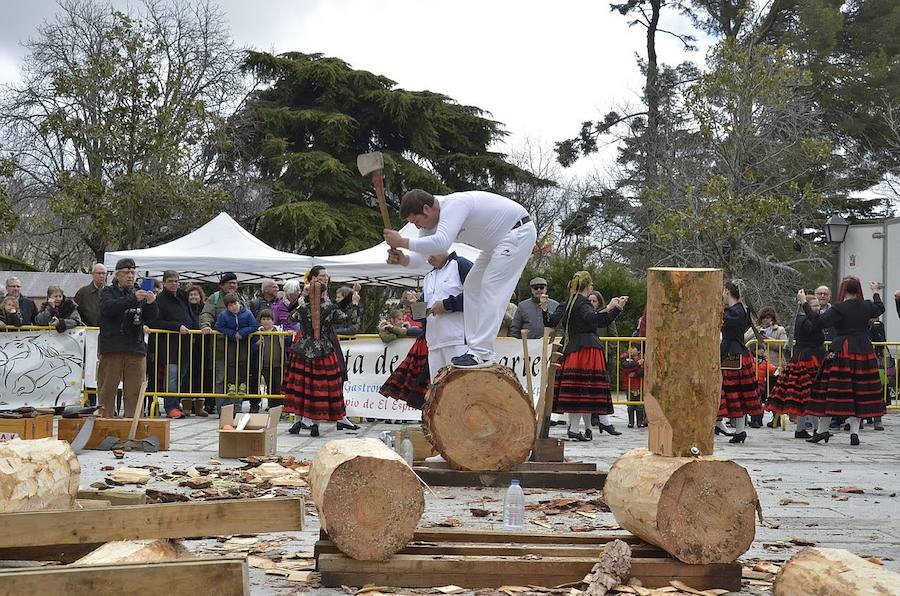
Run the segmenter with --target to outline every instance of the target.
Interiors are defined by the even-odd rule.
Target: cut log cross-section
[[[456,469],[482,471],[504,471],[527,460],[534,443],[537,425],[532,398],[526,394],[513,370],[503,366],[493,365],[485,368],[472,369],[452,367],[444,368],[429,388],[422,416],[422,425],[425,436],[449,464]]]
[[[644,397],[649,426],[648,445],[652,452],[667,456],[712,455],[714,446],[714,426],[719,404],[721,384],[719,342],[722,313],[721,300],[723,274],[721,269],[696,269],[652,268],[647,271],[647,343],[645,353]]]
[[[413,471],[400,456],[376,439],[347,439],[327,442],[317,453],[311,463],[308,477],[312,498],[318,510],[321,527],[344,553],[355,559],[379,561],[387,559],[411,540],[424,509],[424,494],[421,484]]]
[[[683,562],[693,564],[732,563],[749,548],[755,536],[755,516],[759,498],[746,470],[732,461],[705,456],[694,458],[680,458],[659,456],[644,449],[634,449],[624,454],[611,467],[604,486],[603,497],[620,526],[646,541],[659,547]]]
[[[77,457],[68,442],[50,438],[30,440],[15,440],[0,443],[0,513],[35,511],[50,509],[69,509],[74,506],[79,484],[80,466]]]
[[[805,548],[793,557],[782,567],[774,581],[774,596],[812,596],[827,595],[866,596],[870,595],[887,596],[900,596],[900,574],[841,549],[821,548]]]

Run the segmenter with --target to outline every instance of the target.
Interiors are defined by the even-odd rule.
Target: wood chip
[[[530,523],[537,525],[546,529],[548,529],[552,530],[553,528],[551,525],[538,520],[531,520]]]
[[[576,511],[575,513],[589,519],[596,519],[596,515],[592,513],[588,513],[581,511]]]
[[[798,537],[794,537],[789,540],[789,542],[795,545],[802,546],[815,546],[817,543],[814,541],[803,538]]]
[[[435,523],[434,526],[439,527],[459,527],[462,525],[459,519],[453,517],[449,517]]]
[[[768,581],[753,579],[746,580],[749,585],[763,587],[771,588],[773,584],[771,581]]]
[[[780,571],[780,566],[768,561],[762,561],[753,565],[752,569],[756,571],[767,573],[776,574]]]
[[[855,494],[864,494],[864,490],[860,488],[853,486],[842,486],[838,488],[837,487],[836,492],[840,493]]]
[[[751,568],[747,567],[742,567],[742,578],[747,579],[752,579],[770,581],[773,579],[773,574],[764,572],[756,571]]]
[[[477,518],[481,518],[489,516],[492,512],[489,510],[480,508],[470,507],[470,512],[473,516]]]
[[[278,566],[278,564],[270,559],[263,557],[255,555],[248,555],[247,560],[249,566],[260,569],[272,569]]]
[[[308,582],[313,572],[311,571],[291,571],[286,579],[293,582]]]
[[[517,593],[526,592],[530,591],[530,588],[521,586],[500,586],[497,590],[505,593],[511,596]]]
[[[698,590],[689,586],[678,580],[671,580],[670,582],[671,586],[682,592],[684,592],[700,596],[718,596],[727,593],[727,590]]]
[[[446,585],[448,586],[437,587],[434,589],[443,594],[458,594],[466,591],[465,589],[455,585]]]
[[[126,484],[145,484],[150,480],[151,475],[149,470],[142,468],[121,467],[113,471],[110,476],[110,479],[117,483]]]
[[[871,557],[866,557],[866,560],[877,565],[879,565],[883,566],[883,561],[877,557],[873,556],[869,556]]]
[[[810,503],[808,502],[796,500],[789,498],[783,498],[777,503],[781,506],[784,506],[793,504],[800,505],[809,505]]]

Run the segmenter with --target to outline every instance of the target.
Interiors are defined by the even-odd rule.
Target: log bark
[[[512,370],[499,364],[487,368],[471,369],[448,367],[437,376],[428,391],[422,415],[422,426],[426,438],[452,467],[463,470],[486,471],[505,471],[527,460],[534,443],[537,427],[533,401],[526,393]]]
[[[841,549],[807,547],[794,556],[784,565],[775,578],[773,587],[775,596],[816,596],[820,595],[863,596],[873,595],[884,596],[900,596],[900,574]]]
[[[646,541],[659,547],[683,562],[693,564],[732,563],[749,548],[755,536],[755,518],[758,496],[746,470],[734,462],[706,456],[697,458],[677,458],[660,456],[643,449],[634,449],[621,456],[610,469],[604,486],[603,497],[620,526]]]
[[[645,353],[644,399],[649,425],[649,451],[665,456],[686,457],[694,455],[712,455],[714,448],[714,426],[720,399],[721,381],[719,343],[722,314],[723,273],[721,269],[650,268],[647,274],[647,341]]]
[[[74,562],[74,566],[89,565],[100,565],[130,563],[144,563],[188,559],[194,557],[180,541],[167,539],[116,541],[107,543]]]
[[[50,438],[29,440],[16,440],[0,443],[0,513],[6,513],[55,509],[70,509],[74,507],[80,479],[80,464],[68,442]]]
[[[312,460],[308,478],[312,498],[318,510],[321,527],[341,550],[352,558],[362,560],[385,560],[406,546],[413,536],[424,509],[424,496],[421,484],[412,470],[400,456],[376,439],[349,439],[331,441],[325,444]]]

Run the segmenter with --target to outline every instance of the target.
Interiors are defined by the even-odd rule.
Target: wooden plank
[[[433,469],[415,466],[414,470],[428,486],[473,487],[507,487],[513,479],[519,480],[521,486],[531,488],[588,489],[588,488],[601,489],[605,482],[607,472],[587,471],[506,471],[502,472],[490,471],[468,471]]]
[[[322,554],[317,560],[317,569],[321,574],[322,584],[328,588],[342,585],[361,586],[369,583],[407,587],[432,587],[451,584],[466,588],[493,587],[504,585],[536,585],[549,587],[581,581],[597,561],[596,557],[579,558],[559,557],[545,557],[538,559],[525,559],[513,557],[442,555],[396,555],[386,562],[357,561],[340,554]],[[632,562],[632,577],[639,578],[644,586],[650,588],[668,586],[671,579],[678,579],[697,589],[722,588],[737,592],[741,586],[741,568],[739,564],[689,565],[673,559],[653,558],[634,558]]]
[[[122,440],[127,440],[132,419],[106,418],[96,418],[91,435],[86,445],[86,449],[95,449],[102,440],[109,436],[115,436]],[[156,436],[159,442],[159,450],[164,451],[169,450],[170,438],[170,418],[141,418],[138,423],[136,434],[136,439],[143,439],[152,436]],[[58,425],[57,438],[71,443],[85,421],[85,418],[61,418]]]
[[[575,545],[582,544],[590,545],[604,544],[617,539],[633,545],[646,544],[643,540],[626,531],[606,531],[602,533],[576,532],[536,532],[522,531],[514,532],[482,528],[446,528],[437,527],[420,529],[416,531],[411,542],[428,543],[513,544],[546,544]],[[326,532],[320,529],[320,540],[331,541]]]
[[[120,596],[124,594],[134,594],[142,596],[170,596],[174,594],[208,594],[214,592],[218,596],[245,596],[250,594],[248,568],[245,560],[241,558],[219,558],[210,560],[171,561],[152,563],[106,565],[75,567],[48,567],[0,572],[0,585],[3,594],[89,594],[93,596]]]
[[[396,554],[425,555],[507,556],[519,557],[531,554],[547,557],[598,557],[603,552],[601,545],[542,545],[478,544],[458,543],[454,544],[442,543],[411,543]],[[669,555],[657,547],[647,544],[632,544],[632,556],[646,558],[667,558]],[[333,542],[322,540],[315,542],[314,555],[327,554],[340,554],[340,550]]]
[[[526,461],[519,465],[513,467],[510,471],[520,472],[543,471],[560,472],[583,471],[597,472],[597,464],[586,462],[558,462]],[[452,470],[447,462],[441,461],[415,461],[414,466],[415,471],[421,468],[429,470]]]
[[[303,530],[304,503],[302,498],[275,498],[188,502],[111,507],[103,510],[63,510],[0,514],[0,548],[27,547],[51,544],[74,544],[157,538],[183,538]]]
[[[0,548],[0,561],[57,561],[63,563],[71,563],[100,547],[104,543],[86,543],[80,544],[47,545],[18,548]]]

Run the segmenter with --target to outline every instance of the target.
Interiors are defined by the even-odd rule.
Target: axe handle
[[[372,177],[384,226],[384,229],[392,229],[389,215],[386,204],[384,189],[383,174],[380,172],[376,172]]]

